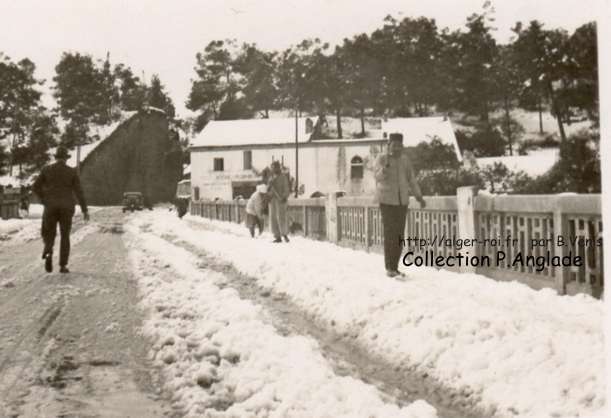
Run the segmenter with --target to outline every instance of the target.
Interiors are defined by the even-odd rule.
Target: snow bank
[[[237,269],[255,278],[261,286],[285,293],[299,306],[323,324],[336,327],[336,331],[354,336],[357,342],[390,361],[432,376],[448,387],[471,394],[472,402],[492,416],[501,417],[581,416],[599,411],[604,405],[605,374],[603,322],[604,314],[603,303],[587,296],[561,297],[551,290],[536,291],[515,282],[498,282],[473,274],[461,274],[427,268],[406,269],[409,279],[404,283],[385,278],[382,256],[342,248],[329,244],[296,237],[288,244],[271,244],[268,235],[263,239],[250,239],[244,227],[187,216],[191,220],[211,225],[221,231],[194,230],[170,214],[158,211],[147,215],[156,234],[173,234],[194,245],[233,263]]]
[[[437,417],[434,409],[422,400],[401,408],[383,401],[375,388],[352,378],[336,376],[321,354],[315,341],[302,336],[279,336],[273,327],[264,322],[262,308],[240,298],[234,289],[221,289],[215,285],[225,282],[223,274],[196,267],[199,261],[193,254],[149,233],[139,231],[138,225],[144,226],[134,218],[128,226],[129,253],[142,294],[141,304],[148,314],[143,330],[154,342],[153,362],[163,369],[167,387],[173,394],[172,401],[185,411],[187,417],[378,417],[382,418],[403,417]]]
[[[44,206],[40,204],[31,204],[28,213],[24,219],[18,219],[0,220],[0,243],[5,242],[14,245],[40,239],[41,220]],[[102,207],[88,207],[89,213],[93,213],[102,209]],[[80,208],[78,205],[75,209],[76,216],[80,214]],[[59,230],[58,232],[57,240],[59,240]],[[72,239],[74,244],[74,236]]]

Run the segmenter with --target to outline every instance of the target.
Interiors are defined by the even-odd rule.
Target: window
[[[247,150],[243,152],[243,166],[244,170],[248,170],[252,169],[252,152],[251,150]]]
[[[361,157],[357,156],[356,156],[351,159],[351,179],[362,179],[363,177],[363,161]]]
[[[214,171],[224,171],[224,159],[222,158],[214,158]]]
[[[200,199],[200,189],[197,185],[193,190],[194,193],[193,198],[195,201],[199,201]]]

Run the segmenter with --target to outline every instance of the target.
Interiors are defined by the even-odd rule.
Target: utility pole
[[[295,198],[298,198],[299,180],[299,164],[298,153],[299,149],[298,140],[298,101],[295,110],[295,166]]]
[[[81,150],[81,141],[79,138],[77,145],[76,170],[78,175],[79,174],[80,176],[80,168]]]

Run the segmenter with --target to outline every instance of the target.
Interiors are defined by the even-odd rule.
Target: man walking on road
[[[283,237],[285,242],[289,242],[288,233],[287,206],[287,202],[290,191],[290,185],[287,175],[282,172],[279,161],[273,161],[271,178],[268,185],[268,191],[271,196],[270,209],[270,220],[272,232],[274,236],[274,243],[281,243]]]
[[[404,152],[403,141],[403,135],[399,133],[393,133],[389,135],[388,146],[388,152],[379,156],[376,161],[375,171],[376,185],[376,197],[380,205],[384,234],[384,258],[387,277],[405,276],[398,269],[402,249],[410,191],[415,195],[420,204],[421,208],[425,208],[426,205],[416,180],[410,160]]]
[[[61,273],[70,273],[67,267],[70,253],[70,234],[75,207],[74,194],[77,198],[85,221],[89,220],[88,210],[80,183],[79,176],[74,168],[69,167],[66,163],[70,156],[66,148],[59,146],[55,154],[56,162],[43,168],[40,174],[33,185],[33,189],[40,199],[44,207],[41,230],[44,243],[43,258],[45,262],[45,268],[46,272],[52,272],[53,264],[52,257],[58,222],[60,227],[60,255],[59,264]]]

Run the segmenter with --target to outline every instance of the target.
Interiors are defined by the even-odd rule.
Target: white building
[[[318,118],[298,118],[297,127],[299,172],[296,176],[296,154],[295,145],[296,127],[295,118],[234,120],[230,121],[211,121],[193,141],[191,147],[191,178],[193,199],[231,199],[239,195],[248,197],[261,179],[260,173],[275,160],[281,161],[289,170],[293,178],[297,177],[304,196],[308,197],[315,192],[327,193],[341,190],[349,194],[372,194],[375,189],[373,166],[376,156],[384,150],[388,134],[398,132],[403,133],[405,147],[414,146],[423,141],[428,142],[435,138],[454,147],[458,160],[462,159],[450,121],[441,117],[399,118],[380,122],[377,129],[370,130],[366,139],[312,139]]]

